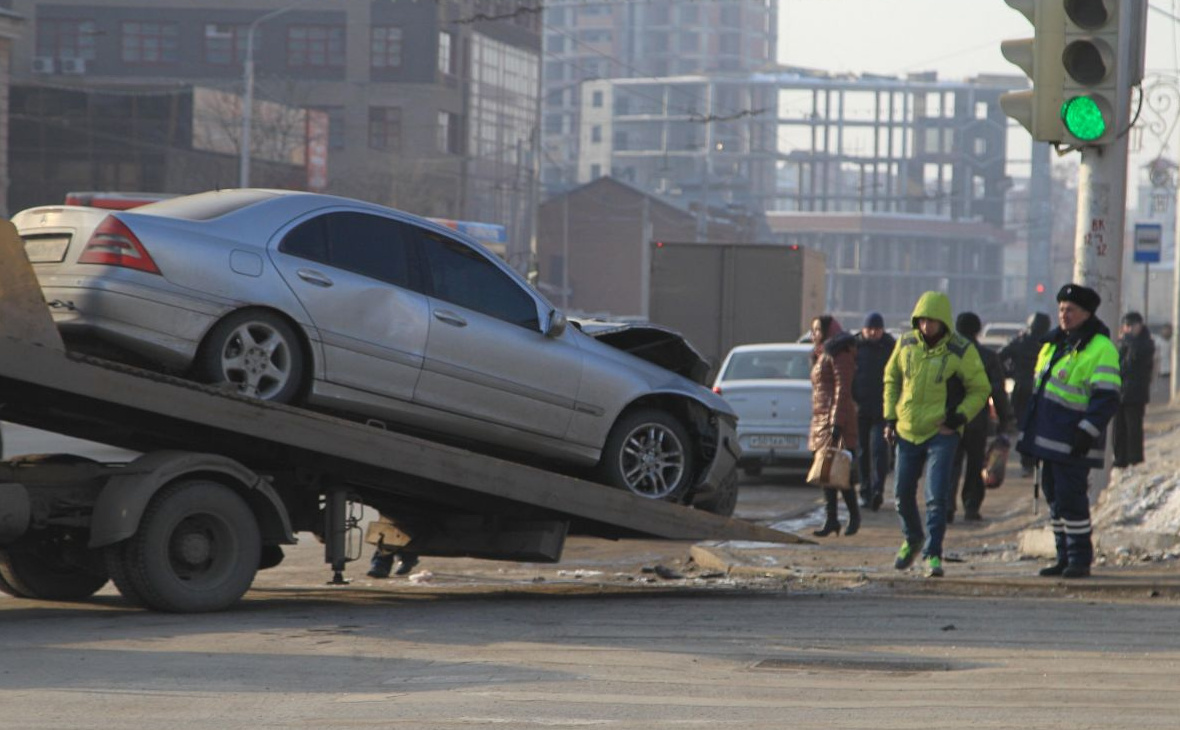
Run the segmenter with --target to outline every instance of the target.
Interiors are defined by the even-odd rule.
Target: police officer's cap
[[[1094,290],[1074,283],[1070,283],[1062,287],[1057,294],[1056,302],[1071,302],[1093,314],[1097,310],[1101,302],[1100,295]]]

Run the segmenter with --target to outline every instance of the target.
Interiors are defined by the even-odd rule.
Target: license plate
[[[749,437],[749,444],[750,448],[773,448],[795,450],[799,448],[800,439],[798,437],[775,435],[759,435]]]
[[[70,236],[48,236],[44,237],[36,237],[25,239],[25,247],[28,258],[31,263],[58,263],[64,260],[70,241]]]

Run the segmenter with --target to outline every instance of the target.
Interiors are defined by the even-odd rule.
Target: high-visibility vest
[[[1086,466],[1100,468],[1104,466],[1106,435],[1106,426],[1117,410],[1121,383],[1118,353],[1108,336],[1096,333],[1081,349],[1051,342],[1042,347],[1035,369],[1036,386],[1029,419],[1020,440],[1019,451],[1051,461],[1074,461],[1070,454],[1076,430],[1082,429],[1095,438],[1090,450],[1082,459]],[[1064,351],[1058,353],[1058,347],[1066,347]]]

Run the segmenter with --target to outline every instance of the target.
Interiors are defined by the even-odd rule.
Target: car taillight
[[[722,389],[719,385],[715,385],[712,389],[715,394],[721,395],[722,393]]]
[[[78,258],[78,263],[107,265],[124,267],[155,274],[161,273],[151,257],[140,241],[123,222],[112,216],[108,216],[96,228]]]

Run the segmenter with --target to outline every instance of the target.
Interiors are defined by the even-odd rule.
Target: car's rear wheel
[[[305,367],[303,352],[296,332],[284,319],[272,312],[257,310],[242,310],[224,319],[211,330],[202,347],[195,364],[196,376],[204,382],[230,384],[242,395],[279,403],[292,403],[299,395]]]
[[[678,420],[663,411],[644,408],[624,414],[615,425],[607,440],[601,464],[602,478],[606,483],[646,498],[676,501],[686,492],[691,482],[693,471],[693,457],[689,433]]]

